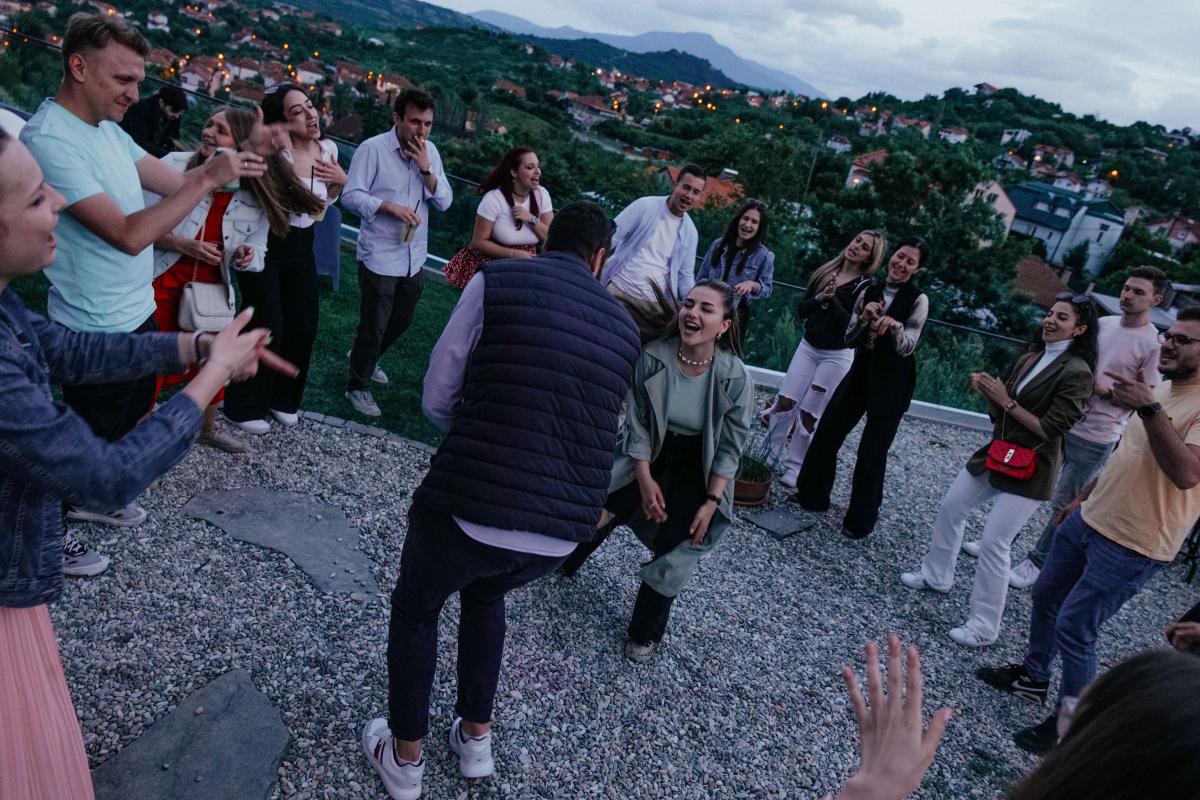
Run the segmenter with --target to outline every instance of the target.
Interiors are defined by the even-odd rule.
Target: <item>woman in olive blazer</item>
[[[994,498],[995,503],[985,523],[967,623],[948,632],[957,644],[979,648],[997,640],[1008,587],[1011,543],[1042,501],[1050,499],[1062,461],[1062,437],[1083,415],[1084,403],[1093,392],[1098,328],[1091,298],[1061,294],[1045,317],[1042,328],[1043,348],[1020,359],[1006,383],[985,373],[972,373],[971,388],[986,398],[994,425],[992,438],[1035,451],[1034,474],[1024,479],[1003,475],[984,466],[991,441],[978,450],[959,473],[942,502],[935,524],[930,547],[919,571],[901,574],[901,583],[910,588],[948,592],[953,584],[955,564],[962,541],[966,517],[973,509]]]

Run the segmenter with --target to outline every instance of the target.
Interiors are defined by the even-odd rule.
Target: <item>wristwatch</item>
[[[423,169],[419,171],[422,176],[429,176],[433,174],[431,170],[427,169]]]
[[[1141,419],[1146,420],[1150,419],[1159,413],[1162,409],[1162,405],[1159,401],[1153,403],[1141,406],[1136,409],[1136,413]]]
[[[1016,399],[1011,399],[1006,403],[1004,404],[1003,408],[1005,412],[1011,411],[1019,405]]]
[[[711,501],[720,506],[721,498],[716,495],[712,493],[708,493],[706,496],[706,500]]]

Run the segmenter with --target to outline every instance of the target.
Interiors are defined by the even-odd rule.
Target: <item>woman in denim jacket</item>
[[[213,192],[168,234],[155,243],[154,288],[156,307],[155,317],[160,331],[180,331],[178,320],[184,286],[191,282],[218,284],[226,287],[230,310],[235,304],[232,271],[262,272],[270,229],[286,235],[289,205],[298,205],[300,210],[313,210],[322,207],[315,197],[305,197],[301,186],[289,197],[290,176],[282,175],[268,163],[268,173],[261,178],[244,179],[241,188]],[[197,168],[221,148],[232,149],[249,138],[256,121],[255,113],[230,107],[212,114],[202,132],[201,146],[197,151],[170,153],[161,160],[180,171]],[[225,394],[221,390],[206,409],[199,443],[233,453],[247,452],[247,442],[217,429],[216,409]],[[159,376],[155,399],[165,386],[179,385],[195,376],[194,368],[182,373]],[[147,192],[147,206],[161,199]]]
[[[741,342],[745,343],[750,319],[750,303],[765,299],[772,294],[775,255],[763,243],[769,226],[766,205],[752,198],[746,201],[728,224],[723,236],[713,241],[703,259],[697,275],[697,281],[707,279],[722,281],[735,289],[737,304],[737,320]]]
[[[251,316],[246,312],[219,334],[79,334],[29,311],[8,285],[11,280],[40,271],[55,260],[54,230],[66,199],[44,182],[40,169],[26,147],[0,130],[0,743],[0,795],[38,800],[94,797],[80,730],[64,677],[47,605],[61,594],[63,586],[62,502],[113,509],[127,504],[186,453],[200,429],[203,408],[227,381],[252,376],[260,362],[290,372],[290,365],[273,358],[266,349],[267,330],[239,333]],[[85,421],[52,397],[50,383],[126,380],[151,373],[176,371],[203,358],[205,363],[191,383],[119,441],[111,443],[96,436]]]

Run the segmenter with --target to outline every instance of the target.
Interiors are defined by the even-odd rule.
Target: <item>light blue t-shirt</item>
[[[73,330],[84,332],[132,332],[154,313],[152,246],[135,256],[126,255],[93,234],[72,217],[69,210],[62,215],[55,231],[58,241],[56,261],[44,271],[51,283],[48,305],[48,317]],[[42,169],[47,183],[64,195],[68,206],[101,193],[108,195],[127,216],[143,209],[145,204],[135,163],[148,154],[115,122],[105,121],[93,127],[48,98],[21,131],[20,140],[29,148]]]

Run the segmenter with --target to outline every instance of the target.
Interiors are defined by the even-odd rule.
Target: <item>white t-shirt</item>
[[[297,179],[328,206],[333,202],[329,197],[327,184],[323,181],[312,176],[304,176],[296,175]],[[336,143],[328,139],[320,139],[319,143],[321,154],[317,160],[330,163],[337,163],[338,149]],[[289,227],[306,228],[313,225],[317,219],[306,213],[302,214],[293,213],[289,215]],[[289,163],[293,163],[293,157],[289,148],[281,151],[282,155]]]
[[[492,241],[505,246],[538,245],[539,239],[528,224],[522,223],[520,230],[515,227],[516,217],[499,189],[493,189],[482,196],[476,215],[493,223]],[[537,190],[538,217],[552,210],[551,199],[547,189],[539,186]],[[514,206],[520,206],[528,210],[530,206],[530,201],[527,196],[524,201],[517,201],[514,197]]]
[[[612,282],[619,289],[630,296],[651,301],[657,300],[650,284],[656,283],[669,298],[673,293],[669,284],[669,262],[677,241],[683,217],[668,213],[663,215],[653,233],[642,247],[630,260],[626,267],[613,277]]]
[[[1120,315],[1110,315],[1099,319],[1098,359],[1095,374],[1097,384],[1107,390],[1115,383],[1104,372],[1111,371],[1134,378],[1140,368],[1150,384],[1161,382],[1158,365],[1160,347],[1155,326],[1149,323],[1139,328],[1123,327]],[[1121,438],[1132,412],[1127,409],[1093,394],[1086,405],[1084,418],[1070,430],[1073,435],[1097,443],[1111,443]]]

